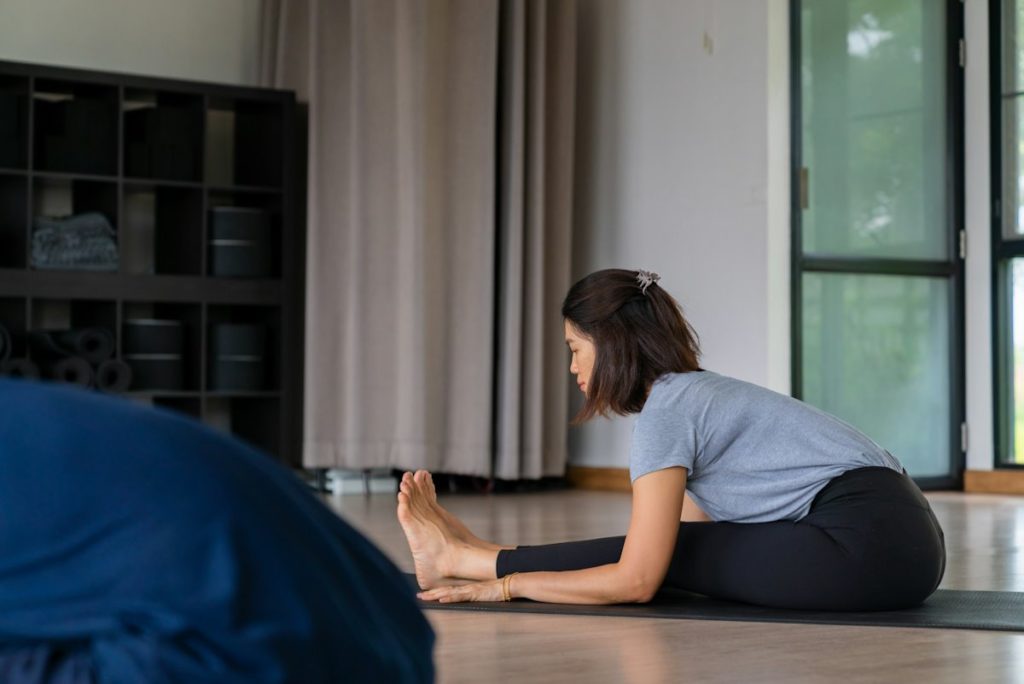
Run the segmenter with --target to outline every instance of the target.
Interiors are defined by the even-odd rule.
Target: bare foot
[[[413,475],[407,473],[403,476],[403,480],[410,476],[424,494],[427,501],[434,510],[447,524],[452,535],[457,539],[467,545],[490,550],[498,550],[504,547],[487,542],[475,536],[464,523],[441,506],[437,500],[436,490],[430,473],[425,470],[419,470]]]
[[[465,583],[453,575],[462,542],[451,529],[444,517],[437,512],[436,496],[433,506],[425,487],[415,480],[410,473],[406,473],[400,484],[397,512],[398,518],[412,553],[417,581],[421,589],[456,585]]]

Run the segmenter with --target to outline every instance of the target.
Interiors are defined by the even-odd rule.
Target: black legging
[[[680,523],[679,535],[663,587],[682,589],[718,598],[780,608],[851,611],[896,609],[918,605],[937,588],[945,570],[944,535],[927,501],[910,477],[887,468],[871,467],[851,470],[833,479],[816,495],[809,513],[802,520],[761,523],[703,522]],[[607,538],[538,546],[525,546],[499,552],[496,569],[499,578],[512,572],[575,570],[618,562],[626,537]]]

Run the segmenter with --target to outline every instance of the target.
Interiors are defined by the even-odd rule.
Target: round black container
[[[210,229],[209,252],[210,274],[215,276],[255,278],[270,277],[273,273],[270,212],[262,208],[223,206],[209,209],[209,221]]]
[[[184,366],[182,356],[173,354],[128,354],[123,358],[131,369],[131,390],[184,390]]]
[[[266,366],[263,358],[237,355],[214,358],[211,362],[210,371],[210,389],[216,391],[260,391],[265,389]]]
[[[123,332],[123,347],[126,355],[168,354],[179,355],[183,354],[184,338],[183,325],[181,321],[173,320],[143,319],[130,319],[125,322]]]

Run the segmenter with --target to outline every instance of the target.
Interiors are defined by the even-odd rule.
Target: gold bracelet
[[[520,573],[515,572],[508,575],[504,576],[503,581],[503,601],[507,602],[511,601],[510,585],[511,577]]]

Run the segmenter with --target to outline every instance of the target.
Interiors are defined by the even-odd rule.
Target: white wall
[[[0,4],[0,59],[193,80],[213,81],[238,85],[256,85],[258,77],[258,49],[260,1],[254,0],[3,0]]]
[[[989,116],[988,13],[986,0],[968,0],[964,6],[966,53],[965,82],[965,214],[968,248],[965,268],[966,350],[966,389],[967,421],[969,427],[967,469],[992,470],[994,461],[994,447],[991,321],[990,208],[990,153]]]
[[[581,4],[574,277],[605,267],[642,267],[661,273],[663,286],[679,299],[702,341],[704,367],[789,393],[789,314],[788,7],[785,1],[584,0]],[[571,460],[575,465],[626,466],[632,420],[618,417],[610,421],[597,421],[570,432]]]

